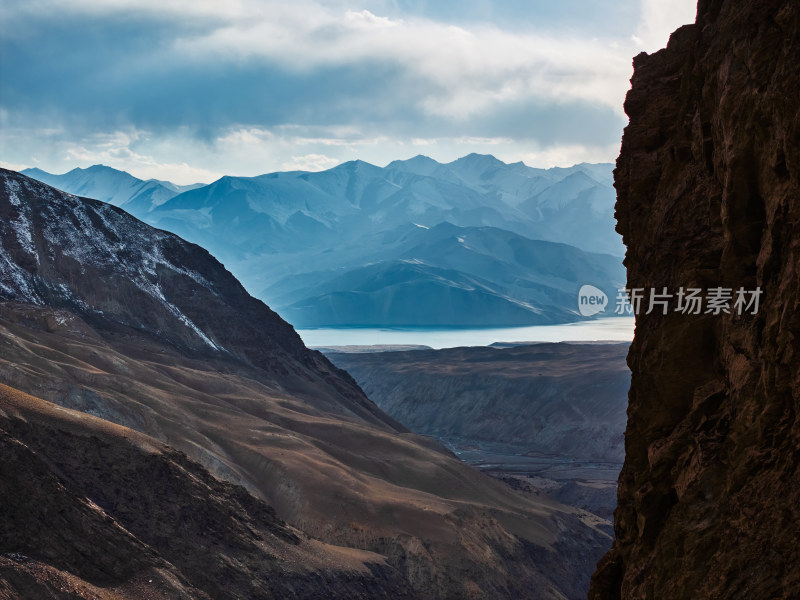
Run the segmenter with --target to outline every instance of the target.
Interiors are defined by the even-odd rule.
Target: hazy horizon
[[[78,165],[60,173],[49,171],[40,167],[23,167],[15,170],[24,171],[28,169],[38,169],[52,175],[65,175],[77,169],[85,171],[94,167],[104,167],[127,173],[139,179],[159,181],[155,178],[140,177],[136,173],[105,164],[95,163],[84,166]],[[317,170],[297,169],[293,171],[310,173],[331,170],[350,162],[361,161],[382,168],[388,167],[391,163],[411,160],[420,156],[437,160],[422,153],[405,158],[399,158],[391,160],[383,164],[377,164],[359,159],[344,160],[324,169]],[[600,165],[613,164],[613,161],[603,161],[595,162],[583,161],[579,163],[553,165],[547,167],[525,163],[525,161],[515,161],[533,169],[567,168],[583,164]],[[284,170],[268,171],[251,175],[243,175],[236,173],[223,173],[219,177],[255,177],[277,173],[292,172]],[[478,153],[469,153],[447,162],[435,161],[445,165]],[[196,181],[179,184],[184,185],[198,184],[207,185],[216,180]],[[482,156],[489,156],[508,164],[492,154],[482,154]],[[159,180],[177,184],[178,182],[166,180]],[[0,164],[4,168],[10,168],[4,166]]]
[[[35,166],[53,174],[101,163],[145,179],[155,178],[182,184],[213,181],[225,173],[246,176],[289,170],[319,171],[356,158],[378,165],[423,153],[443,163],[474,152],[542,168],[614,161],[626,118],[621,108],[632,71],[632,56],[664,47],[671,31],[695,17],[693,1],[629,0],[620,3],[573,0],[556,5],[525,2],[434,2],[402,0],[305,0],[299,3],[247,0],[227,4],[149,0],[116,2],[44,0],[5,7],[0,46],[4,76],[0,93],[0,165],[17,170]]]

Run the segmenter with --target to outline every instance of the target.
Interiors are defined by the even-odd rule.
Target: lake
[[[380,328],[326,328],[297,330],[306,345],[312,347],[358,345],[425,345],[435,349],[464,346],[485,346],[497,342],[549,342],[572,341],[606,341],[629,342],[633,340],[634,326],[634,317],[612,317],[588,321],[557,325],[502,328],[468,329],[402,329]]]

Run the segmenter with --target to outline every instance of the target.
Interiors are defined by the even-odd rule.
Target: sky
[[[292,0],[4,0],[0,9],[0,166],[17,170],[33,166],[55,173],[102,163],[144,178],[158,178],[182,184],[213,181],[224,174],[248,176],[283,170],[322,170],[356,158],[379,165],[423,153],[444,163],[473,152],[492,154],[508,163],[521,160],[534,167],[568,166],[580,162],[613,162],[627,118],[621,108],[632,73],[632,56],[664,47],[672,30],[695,19],[695,0]]]

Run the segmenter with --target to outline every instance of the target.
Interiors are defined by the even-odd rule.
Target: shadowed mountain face
[[[577,292],[582,282],[594,282],[612,299],[623,279],[623,269],[617,257],[585,252],[564,244],[532,240],[504,230],[490,227],[457,227],[446,222],[429,229],[411,225],[375,237],[381,240],[370,264],[341,272],[318,270],[303,276],[294,275],[280,279],[265,291],[263,295],[274,297],[282,315],[298,327],[343,326],[521,326],[576,321]],[[349,252],[347,246],[339,252]]]
[[[29,431],[14,418],[3,426],[10,437],[6,449],[40,468],[41,485],[65,485],[71,492],[60,499],[77,512],[73,524],[44,520],[48,528],[65,532],[66,546],[30,548],[12,521],[2,525],[14,534],[2,548],[4,577],[36,590],[50,575],[85,585],[120,581],[119,597],[138,598],[136,575],[156,565],[172,579],[163,596],[179,598],[197,587],[213,597],[253,597],[248,566],[274,552],[298,569],[281,570],[265,587],[277,590],[292,585],[294,574],[310,586],[302,597],[326,597],[328,586],[364,590],[364,597],[381,597],[375,589],[394,597],[443,598],[503,597],[578,598],[584,596],[592,567],[610,539],[587,513],[548,500],[526,497],[470,469],[434,441],[408,432],[369,401],[354,381],[319,354],[305,348],[290,326],[248,294],[209,253],[172,235],[150,228],[115,207],[67,195],[16,173],[3,171],[0,180],[0,381],[42,399],[141,432],[188,455],[189,462],[168,450],[147,461],[137,449],[96,449],[91,437],[64,441],[62,458],[45,448],[32,416]],[[143,543],[158,552],[132,571],[109,571],[107,581],[64,559],[76,546],[77,524],[93,502],[120,524],[120,553],[134,556]],[[236,536],[193,510],[194,503],[208,503],[204,495],[213,494],[226,514],[238,514],[259,535],[262,527],[306,533],[330,546],[357,548],[338,563],[342,550],[321,551],[306,569],[300,554],[281,554],[286,544]],[[152,524],[133,519],[126,506],[152,506],[146,492],[135,499],[119,488],[125,480],[138,490],[147,484],[152,469],[152,484],[184,512],[154,511]],[[173,543],[160,537],[159,520],[178,518],[197,519],[201,525]],[[217,542],[244,547],[220,553],[193,531],[218,531]],[[243,486],[257,501],[209,479],[198,464],[218,478]],[[103,468],[89,472],[78,465],[85,453],[89,464],[100,464],[89,452],[102,452]],[[191,492],[180,483],[183,471],[206,486]],[[105,529],[99,526],[87,538],[105,548]],[[85,420],[90,431],[99,420],[70,413],[69,419]],[[66,414],[55,409],[52,429],[71,429],[55,419]],[[22,504],[38,502],[34,487]],[[221,572],[219,589],[206,583]],[[324,563],[325,576],[312,575]],[[146,465],[132,473],[127,464]],[[188,563],[178,559],[185,548]]]
[[[575,460],[621,462],[624,456],[623,441],[629,374],[625,361],[628,344],[537,344],[507,348],[482,347],[367,353],[330,353],[330,358],[338,366],[348,371],[381,409],[416,432],[461,445],[468,443],[502,443],[517,450],[519,454],[536,453],[568,457]]]
[[[612,296],[623,281],[620,238],[614,233],[613,202],[610,165],[578,165],[565,169],[533,169],[521,163],[506,164],[491,156],[471,155],[445,165],[421,156],[381,168],[358,160],[318,173],[299,172],[275,173],[254,177],[224,177],[209,185],[179,193],[161,189],[160,196],[172,194],[168,200],[148,203],[134,196],[123,206],[145,221],[200,244],[224,261],[243,283],[296,326],[414,325],[419,326],[531,325],[579,320],[574,301],[581,284],[593,284]],[[130,175],[118,172],[116,188],[107,167],[96,167],[59,176],[33,171],[29,174],[73,193],[99,192],[97,198],[117,203],[117,188],[131,188]],[[152,187],[160,182],[139,182]]]
[[[329,352],[329,357],[338,366],[349,371],[379,407],[417,433],[428,434],[442,441],[465,461],[510,483],[515,488],[549,496],[592,512],[609,521],[616,502],[616,481],[624,456],[623,440],[630,374],[626,364],[627,344],[561,344],[515,345],[511,347],[462,348],[365,353]]]
[[[627,246],[628,287],[677,290],[681,287],[762,289],[758,313],[639,315],[628,361],[632,371],[624,467],[620,476],[615,545],[594,576],[591,599],[797,599],[800,588],[800,479],[798,475],[800,439],[800,171],[800,5],[792,1],[740,2],[725,0],[700,0],[696,23],[675,31],[666,50],[634,59],[635,72],[625,106],[629,119],[615,173],[619,229]]]

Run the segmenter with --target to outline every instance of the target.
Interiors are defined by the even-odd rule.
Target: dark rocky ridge
[[[0,236],[3,246],[0,256],[0,300],[39,305],[74,312],[92,326],[109,334],[142,333],[197,358],[232,358],[258,368],[283,387],[297,391],[323,381],[336,391],[328,402],[328,409],[354,414],[403,432],[404,428],[376,410],[349,376],[331,365],[320,353],[307,349],[293,328],[262,302],[250,296],[239,282],[204,249],[175,235],[152,228],[121,209],[105,203],[66,194],[30,178],[0,168],[1,195],[9,201],[0,202]]]
[[[700,0],[696,23],[675,31],[666,50],[634,59],[635,72],[625,106],[629,119],[615,173],[618,226],[627,247],[628,286],[641,288],[722,287],[764,290],[757,315],[639,315],[628,360],[632,373],[626,440],[626,461],[620,477],[615,544],[594,575],[590,595],[594,599],[796,599],[800,583],[800,351],[800,86],[800,6],[794,1],[737,2],[730,0]]]

